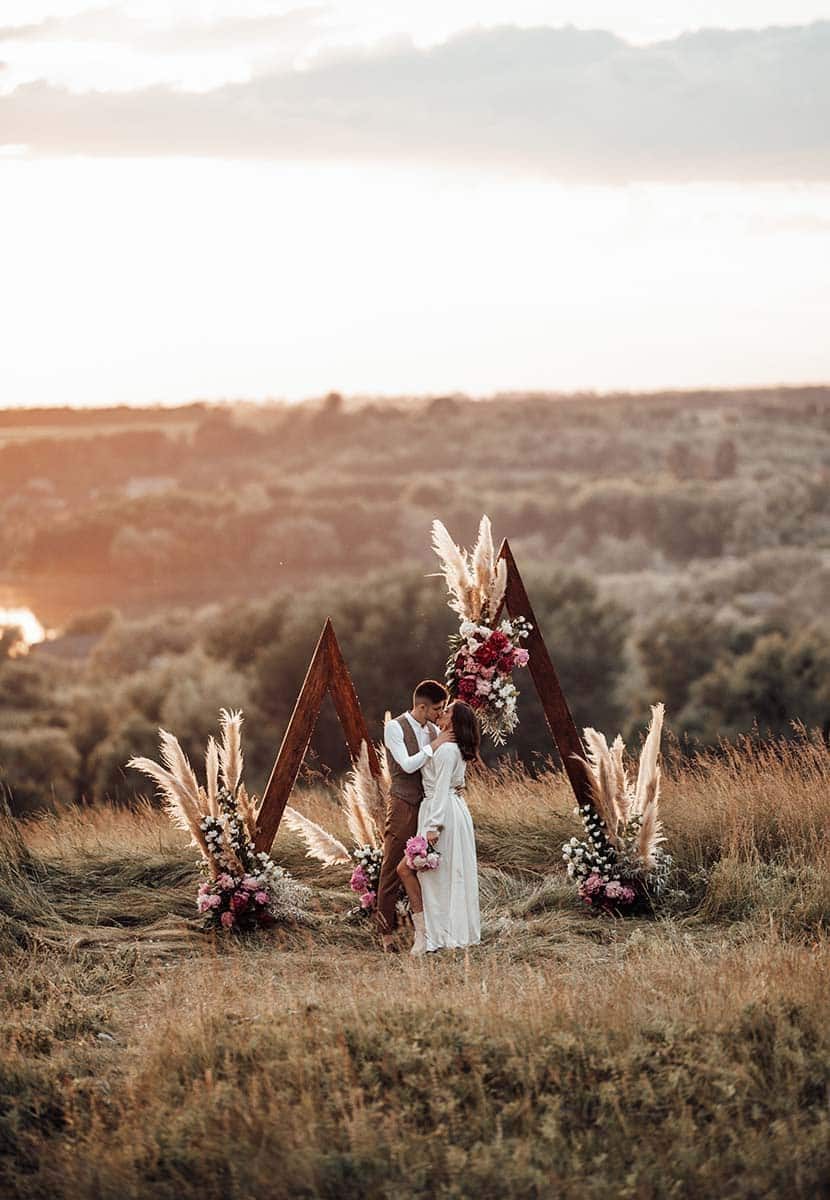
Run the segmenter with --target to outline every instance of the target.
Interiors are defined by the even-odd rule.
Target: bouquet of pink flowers
[[[512,679],[513,669],[527,666],[530,652],[519,644],[530,634],[531,626],[523,617],[512,620],[504,619],[496,630],[467,620],[462,622],[458,634],[450,638],[451,653],[447,666],[446,680],[451,695],[467,703],[478,713],[483,728],[498,746],[518,724],[516,705],[519,693]]]
[[[408,839],[405,849],[405,860],[408,866],[416,872],[437,869],[440,864],[440,853],[422,836],[416,836]]]

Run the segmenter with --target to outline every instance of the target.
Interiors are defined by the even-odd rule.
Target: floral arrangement
[[[405,861],[410,868],[417,872],[437,869],[440,864],[440,853],[422,836],[415,836],[408,839],[405,848]]]
[[[355,844],[351,852],[343,842],[320,825],[292,808],[286,808],[284,819],[288,827],[299,833],[306,843],[308,857],[316,858],[326,866],[356,862],[348,885],[357,894],[359,902],[349,915],[369,916],[375,911],[378,887],[383,857],[383,836],[390,783],[385,747],[377,749],[382,772],[377,779],[370,769],[367,745],[364,741],[357,760],[349,774],[343,790],[343,807],[349,832]],[[400,911],[408,911],[408,902],[401,900]]]
[[[463,700],[477,711],[483,730],[500,746],[518,725],[517,702],[519,694],[511,676],[515,668],[528,666],[529,652],[519,644],[527,638],[532,628],[526,618],[504,619],[496,628],[495,623],[503,602],[507,579],[505,560],[496,561],[490,520],[485,514],[480,521],[477,543],[471,553],[458,548],[440,520],[433,521],[432,545],[441,563],[449,594],[448,604],[461,618],[460,630],[450,638],[450,655],[447,663],[446,680],[451,696]]]
[[[658,757],[665,708],[661,703],[651,707],[652,719],[640,758],[636,782],[632,784],[624,765],[624,745],[619,735],[610,748],[602,734],[591,728],[583,729],[588,757],[580,759],[588,775],[593,803],[576,808],[573,813],[582,818],[584,839],[572,838],[561,847],[568,875],[577,882],[579,896],[585,905],[606,912],[622,912],[649,905],[662,896],[672,865],[672,858],[660,845],[664,838],[658,813],[660,776]]]
[[[162,765],[144,757],[133,757],[126,765],[146,773],[159,785],[167,811],[175,824],[191,833],[191,843],[201,851],[200,869],[206,878],[198,890],[196,906],[208,926],[225,931],[241,931],[264,927],[282,920],[303,921],[310,891],[296,881],[266,853],[255,851],[256,806],[242,782],[241,712],[220,712],[221,732],[220,743],[210,736],[205,757],[206,783],[202,788],[176,737],[164,730],[159,729]]]
[[[376,906],[377,894],[383,856],[381,847],[365,845],[352,850],[352,856],[357,862],[350,879],[350,888],[358,894],[360,910],[361,914],[373,912]]]
[[[529,652],[518,644],[530,633],[530,624],[522,616],[512,621],[504,619],[496,630],[464,620],[458,634],[450,637],[451,654],[448,661],[446,679],[451,694],[466,702],[479,713],[482,725],[496,744],[502,744],[518,724],[516,704],[519,693],[512,679],[513,668],[526,666],[529,660]]]

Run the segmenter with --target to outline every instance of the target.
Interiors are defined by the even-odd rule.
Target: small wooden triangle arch
[[[359,755],[362,742],[367,744],[370,767],[374,776],[380,775],[380,764],[352,681],[329,617],[324,625],[258,809],[255,847],[257,851],[270,850],[310,741],[326,693],[331,695],[353,762]]]
[[[363,741],[367,744],[370,767],[375,776],[380,775],[380,764],[348,669],[329,617],[324,625],[259,807],[255,843],[257,851],[270,849],[311,738],[326,693],[330,693],[342,726],[352,761],[357,760]],[[529,671],[543,707],[547,721],[578,803],[592,805],[592,796],[587,775],[576,759],[584,758],[585,752],[507,539],[500,547],[499,557],[507,562],[507,582],[503,606],[511,617],[523,616],[533,625],[526,644],[529,654]],[[493,624],[501,616],[501,607]]]

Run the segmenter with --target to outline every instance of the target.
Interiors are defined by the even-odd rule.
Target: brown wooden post
[[[507,563],[507,580],[504,603],[511,617],[524,616],[533,626],[525,645],[529,652],[528,667],[544,710],[545,716],[579,805],[592,804],[591,790],[585,770],[576,759],[585,757],[585,751],[563,692],[552,660],[549,653],[507,539],[502,542],[498,557]],[[500,612],[492,623],[497,624]]]
[[[326,626],[329,636],[330,671],[328,688],[343,729],[352,761],[356,761],[360,753],[361,744],[365,741],[367,745],[369,764],[372,775],[378,778],[380,774],[380,765],[374,744],[370,736],[356,692],[344,658],[340,649],[332,624],[329,620]]]
[[[254,843],[257,851],[270,850],[309,744],[326,693],[330,691],[353,762],[359,754],[361,742],[366,740],[372,774],[379,776],[380,766],[355,690],[329,617],[324,625],[259,806]]]

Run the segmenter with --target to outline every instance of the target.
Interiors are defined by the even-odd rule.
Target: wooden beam
[[[325,623],[313,655],[258,810],[255,846],[257,851],[270,850],[304,758],[326,693],[330,693],[343,729],[352,761],[358,757],[362,740],[367,742],[370,767],[376,778],[380,773],[380,764],[330,618]]]
[[[507,539],[502,542],[498,557],[507,563],[507,580],[505,596],[503,604],[511,617],[524,616],[533,626],[525,645],[529,652],[528,668],[541,701],[547,722],[579,805],[593,804],[589,782],[584,769],[575,759],[585,757],[585,750],[570,711],[523,582]],[[498,624],[500,611],[492,624]]]
[[[366,741],[370,770],[375,778],[380,777],[380,766],[374,744],[370,736],[356,692],[332,625],[329,620],[326,627],[328,631],[329,673],[328,688],[342,726],[352,761],[356,761],[360,753],[361,744]]]

